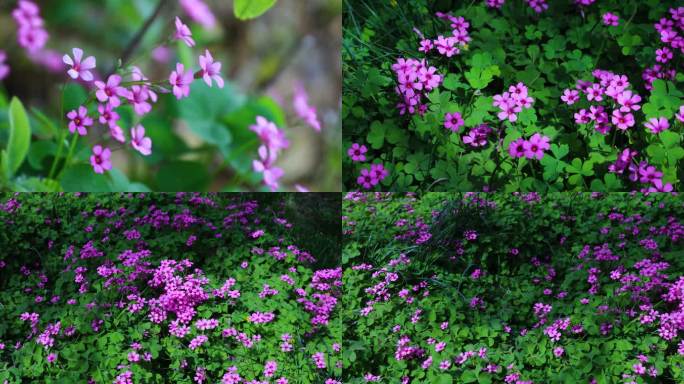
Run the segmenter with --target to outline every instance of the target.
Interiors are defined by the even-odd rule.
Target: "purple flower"
[[[94,83],[97,88],[96,95],[97,99],[101,102],[106,102],[114,108],[118,107],[120,104],[119,96],[124,97],[128,97],[128,91],[124,87],[120,87],[121,80],[121,76],[114,74],[109,77],[106,84],[101,81],[95,81]]]
[[[179,100],[184,97],[188,97],[190,90],[190,85],[193,80],[193,75],[191,71],[185,72],[183,64],[177,62],[176,67],[176,71],[172,72],[169,78],[169,82],[173,87],[173,93]]]
[[[509,144],[509,153],[511,157],[516,158],[523,157],[525,154],[525,140],[521,138],[515,140]]]
[[[188,26],[181,21],[179,17],[175,17],[175,22],[176,32],[174,36],[175,39],[184,41],[188,47],[192,47],[195,45],[195,41],[191,38],[192,34]]]
[[[465,124],[460,113],[458,112],[453,113],[447,113],[445,116],[444,127],[454,132],[458,132],[460,128]]]
[[[348,150],[348,156],[355,162],[362,162],[366,160],[365,153],[367,152],[367,148],[365,145],[361,145],[357,143],[353,143],[351,147]]]
[[[578,101],[579,99],[579,94],[577,90],[565,89],[564,92],[563,96],[561,96],[561,100],[567,104],[567,105],[571,105]]]
[[[5,63],[6,61],[6,54],[4,51],[0,50],[0,80],[2,80],[7,77],[10,71],[10,67]]]
[[[145,136],[145,128],[140,124],[139,124],[131,128],[131,144],[135,150],[146,156],[151,154],[152,143],[150,138]]]
[[[85,106],[80,106],[77,110],[73,110],[67,113],[67,117],[71,120],[68,125],[69,131],[74,134],[77,130],[79,135],[84,136],[88,133],[86,127],[93,125],[93,120],[87,114],[87,110]]]
[[[536,158],[540,160],[544,157],[544,151],[550,149],[549,142],[550,138],[545,136],[540,135],[539,133],[535,133],[530,139],[523,144],[525,152],[525,157],[530,158],[528,159]]]
[[[199,62],[201,69],[201,75],[206,84],[210,87],[212,87],[212,78],[216,83],[219,88],[224,88],[224,82],[220,75],[221,63],[219,62],[214,62],[213,58],[209,51],[205,49],[205,56],[199,55]]]
[[[659,117],[661,118],[651,118],[645,125],[652,133],[657,134],[669,128],[669,124],[668,120],[664,117]]]
[[[52,363],[57,360],[57,355],[54,353],[50,353],[47,357],[47,358],[48,363]]]
[[[79,77],[83,80],[88,82],[93,80],[93,75],[89,70],[96,68],[96,59],[92,56],[87,57],[86,59],[82,61],[83,55],[83,50],[79,48],[73,48],[72,52],[74,56],[73,60],[69,55],[65,54],[62,59],[64,63],[73,67],[67,71],[68,75],[74,79],[78,79]]]
[[[192,351],[193,350],[197,348],[209,340],[206,335],[200,335],[191,340],[189,347]]]
[[[618,26],[619,22],[619,17],[613,13],[607,12],[605,13],[604,13],[602,17],[603,21],[604,24],[608,26]]]
[[[267,361],[264,367],[264,371],[263,375],[266,377],[270,377],[269,378],[273,376],[277,370],[277,365],[276,361]]]
[[[103,174],[105,170],[109,170],[113,167],[110,159],[111,155],[111,152],[109,148],[105,148],[103,149],[100,145],[96,145],[93,149],[93,154],[90,158],[90,162],[93,167],[95,173]]]

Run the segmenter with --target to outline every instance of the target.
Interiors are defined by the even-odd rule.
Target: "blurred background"
[[[153,20],[129,59],[151,80],[167,79],[177,61],[198,68],[198,56],[208,48],[216,61],[221,61],[226,87],[222,90],[207,87],[200,79],[193,84],[189,98],[178,101],[171,94],[162,94],[150,113],[141,120],[153,142],[153,154],[145,158],[129,149],[114,150],[113,163],[134,184],[154,190],[234,191],[267,189],[259,186],[261,175],[251,170],[251,161],[257,157],[258,139],[249,129],[257,115],[264,115],[284,129],[291,145],[283,151],[277,165],[285,170],[280,190],[294,190],[296,184],[313,191],[341,191],[341,0],[278,0],[275,6],[257,19],[242,21],[233,16],[233,0],[204,0],[210,11],[205,13],[190,0],[37,0],[49,39],[41,53],[30,55],[17,43],[16,26],[11,14],[17,2],[2,0],[0,4],[0,49],[6,52],[11,74],[0,83],[0,91],[5,97],[18,96],[29,110],[59,123],[62,83],[69,83],[64,92],[64,113],[81,104],[89,91],[69,80],[60,58],[77,46],[97,58],[97,76],[102,77],[116,69],[118,58],[122,57],[146,21]],[[293,108],[293,93],[299,85],[307,91],[309,104],[316,108],[323,129],[318,133],[298,117]],[[27,163],[21,169],[29,175],[51,165],[55,148],[37,148],[32,144]],[[168,38],[175,32],[174,17],[179,16],[190,27],[197,45],[191,49]],[[90,133],[77,149],[77,157],[86,169],[94,140]],[[122,112],[122,127],[126,133],[136,121],[133,113]],[[55,133],[46,127],[34,130],[34,138],[48,138]]]

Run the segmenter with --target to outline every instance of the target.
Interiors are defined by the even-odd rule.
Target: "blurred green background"
[[[257,156],[258,139],[249,129],[257,115],[264,115],[285,130],[291,146],[282,153],[277,165],[285,170],[280,190],[293,190],[296,184],[315,191],[341,191],[341,58],[341,0],[281,0],[265,14],[253,20],[244,21],[234,18],[232,0],[206,0],[217,20],[216,27],[208,29],[192,21],[182,10],[178,0],[164,0],[165,4],[132,56],[132,64],[140,66],[144,74],[152,80],[167,79],[177,61],[198,69],[198,56],[208,48],[216,60],[222,62],[222,74],[226,81],[225,89],[209,88],[200,80],[193,84],[189,98],[178,101],[170,94],[160,95],[160,100],[141,121],[153,143],[153,155],[144,157],[129,149],[114,150],[112,158],[114,169],[107,175],[95,175],[88,161],[92,146],[106,130],[100,125],[80,142],[76,152],[78,164],[65,170],[60,179],[62,190],[114,191],[118,190],[215,191],[268,190],[259,186],[261,175],[252,171],[251,163]],[[30,59],[16,41],[16,25],[10,14],[16,1],[1,1],[0,6],[0,36],[11,70],[9,77],[0,82],[0,148],[4,148],[8,138],[7,102],[11,96],[19,97],[30,113],[33,138],[28,156],[20,170],[17,185],[36,190],[47,188],[38,181],[52,163],[56,149],[55,138],[60,125],[61,84],[67,83],[64,93],[64,113],[74,108],[87,98],[86,89],[68,79],[65,66],[52,71],[35,59]],[[96,57],[100,76],[112,70],[133,37],[157,7],[159,0],[37,0],[50,38],[45,48],[59,58],[76,46]],[[309,93],[309,104],[315,106],[323,128],[319,134],[296,116],[292,106],[292,94],[298,83]],[[197,45],[192,49],[173,41],[161,49],[157,49],[175,30],[173,22],[176,15],[190,26]],[[128,135],[134,116],[129,106],[117,110],[122,116],[122,127]]]

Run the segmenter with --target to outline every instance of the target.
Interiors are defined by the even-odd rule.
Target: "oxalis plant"
[[[683,198],[672,194],[572,193],[553,194],[523,193],[431,193],[419,194],[349,192],[343,204],[344,244],[342,262],[344,273],[342,366],[344,383],[501,383],[514,384],[553,383],[631,384],[684,382],[684,287]]]
[[[183,383],[188,384],[287,384],[310,383],[340,384],[341,333],[338,301],[342,294],[338,233],[312,231],[291,206],[320,204],[328,210],[308,215],[305,220],[319,224],[339,222],[339,205],[323,204],[325,197],[310,193],[301,202],[292,197],[305,195],[164,193],[74,194],[1,193],[0,202],[0,383],[101,384]],[[327,245],[309,251],[305,245]]]
[[[681,66],[684,49],[684,8],[677,1],[542,0],[432,1],[422,0],[411,2],[353,0],[346,2],[343,32],[344,89],[343,114],[345,121],[345,185],[346,189],[439,190],[563,191],[568,190],[615,191],[674,191],[682,180],[684,151],[681,147],[684,113]]]
[[[49,25],[42,20],[40,5],[30,0],[20,0],[14,4],[11,14],[16,26],[16,41],[28,59],[65,78],[59,87],[58,118],[26,105],[18,97],[0,97],[0,108],[6,108],[8,132],[0,160],[0,186],[6,190],[29,191],[115,191],[150,190],[148,185],[129,179],[130,174],[139,179],[141,165],[159,163],[160,157],[154,154],[158,147],[167,152],[183,148],[178,139],[158,131],[171,129],[169,117],[158,117],[179,113],[204,144],[207,159],[221,155],[221,162],[212,176],[202,163],[179,159],[160,165],[151,187],[161,190],[206,190],[212,178],[224,172],[233,177],[224,183],[226,189],[255,189],[274,191],[281,189],[280,179],[285,172],[276,164],[282,152],[291,146],[284,127],[287,123],[284,109],[270,97],[246,97],[226,80],[221,63],[210,49],[197,44],[190,26],[196,24],[195,32],[217,25],[217,20],[209,7],[202,0],[180,0],[178,4],[183,13],[167,19],[162,16],[176,12],[174,1],[160,0],[115,62],[104,62],[77,45],[63,52],[47,49]],[[309,104],[307,93],[302,86],[296,86],[293,92],[292,108],[296,119],[320,133],[321,127],[315,108]],[[245,20],[258,17],[276,4],[275,0],[255,1],[237,0],[233,2],[235,17]],[[167,74],[151,79],[141,69],[152,57],[171,56],[174,47],[180,59]],[[146,50],[140,48],[155,22],[161,20],[164,38]],[[129,151],[126,174],[117,168],[116,151]],[[7,54],[0,50],[0,80],[11,75],[11,68],[6,64]],[[305,187],[297,185],[290,188],[306,191]],[[141,158],[152,159],[142,163]]]

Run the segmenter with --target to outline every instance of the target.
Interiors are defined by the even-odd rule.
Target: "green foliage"
[[[501,190],[506,191],[621,191],[647,189],[653,185],[631,181],[626,172],[615,174],[608,170],[626,147],[638,152],[635,163],[646,161],[664,174],[662,181],[677,190],[684,175],[682,151],[662,140],[682,142],[682,124],[674,116],[684,103],[683,76],[679,73],[671,78],[662,73],[650,84],[641,75],[654,65],[655,50],[664,46],[653,24],[670,15],[668,10],[678,5],[672,1],[630,1],[581,7],[565,2],[553,4],[541,13],[534,12],[525,2],[507,2],[500,9],[488,8],[481,2],[462,2],[449,0],[383,1],[351,0],[345,2],[343,25],[343,90],[344,150],[355,143],[368,147],[367,159],[372,163],[382,163],[391,174],[376,190],[409,191]],[[593,105],[581,91],[579,102],[569,106],[560,100],[564,90],[573,88],[578,80],[598,82],[594,74],[596,68],[627,76],[632,92],[640,95],[642,109],[633,111],[636,124],[625,132],[612,125],[609,134],[600,134],[593,124],[575,124],[574,114]],[[440,86],[426,94],[421,101],[426,104],[425,113],[400,113],[396,105],[402,101],[396,90],[398,81],[392,67],[399,58],[423,60],[443,78]],[[449,22],[435,16],[439,12],[465,18],[471,40],[450,58],[439,54],[435,48],[427,53],[418,50],[422,40],[450,36],[452,29]],[[523,81],[534,101],[532,108],[521,111],[516,122],[500,121],[492,97]],[[507,146],[516,138],[528,138],[536,133],[544,133],[563,155],[547,149],[542,160],[520,160],[509,155]],[[344,157],[344,185],[347,190],[358,190],[357,176],[366,164]],[[494,130],[484,147],[474,147],[463,142],[469,131],[480,124],[486,124]],[[671,127],[666,134],[652,135],[643,127],[649,118],[668,118]],[[456,111],[462,114],[465,124],[455,134],[444,128],[444,115]],[[601,18],[606,12],[618,13],[621,23],[616,27],[605,26]],[[415,153],[430,154],[425,165],[414,167],[408,157]],[[617,105],[605,95],[603,105],[609,117]],[[677,67],[682,56],[677,55],[662,68]]]
[[[313,314],[299,301],[303,296],[315,302],[314,274],[317,270],[340,268],[340,194],[208,194],[190,193],[168,194],[6,194],[0,194],[0,344],[0,378],[11,384],[29,382],[54,383],[113,382],[118,374],[130,369],[135,383],[193,383],[197,367],[206,368],[207,382],[218,383],[231,366],[235,366],[244,380],[269,379],[262,376],[266,361],[277,361],[276,377],[287,377],[290,382],[320,383],[342,375],[336,364],[341,358],[331,345],[341,344],[342,330],[336,307],[326,324],[312,324]],[[131,309],[133,291],[149,302],[160,297],[166,289],[148,284],[162,260],[186,260],[192,262],[192,267],[176,276],[192,275],[207,282],[201,287],[184,279],[186,288],[199,287],[207,296],[195,308],[187,336],[180,338],[169,334],[169,324],[178,317],[172,311],[160,324],[151,321],[149,304],[137,311]],[[50,348],[37,343],[38,334],[59,320],[61,329]],[[147,250],[151,253],[132,266],[122,262],[122,253]],[[236,280],[231,289],[241,292],[237,298],[214,296],[230,277]],[[274,321],[262,325],[247,320],[254,312],[274,312]],[[235,338],[221,334],[232,327],[255,342],[249,349]],[[213,318],[220,323],[215,329],[198,330],[196,320]],[[19,319],[23,312],[40,314],[34,334],[29,323]],[[327,369],[317,369],[311,357],[318,351],[326,355]],[[191,339],[204,334],[209,340],[195,351],[188,347]],[[281,351],[282,334],[291,335],[292,352]],[[88,243],[102,252],[102,256],[82,257]],[[139,343],[140,362],[129,362],[133,343]],[[76,276],[76,268],[85,268],[83,292]],[[279,293],[260,298],[266,284]],[[190,294],[176,291],[172,300],[187,300]],[[340,297],[341,286],[325,291]],[[55,352],[56,362],[48,363],[47,355]],[[92,322],[102,320],[99,330],[93,330]],[[106,274],[106,267],[115,267],[121,271]],[[293,279],[292,286],[281,278],[286,274]],[[265,232],[260,236],[250,236],[257,228]],[[278,260],[270,253],[278,250],[283,254]],[[130,230],[136,230],[138,237],[127,238]],[[149,352],[150,361],[141,358]],[[37,295],[46,299],[37,303]],[[74,334],[65,333],[72,326]],[[304,261],[304,255],[315,259]]]
[[[684,276],[683,243],[665,232],[680,226],[684,211],[683,198],[669,194],[583,193],[517,194],[497,193],[426,193],[422,194],[380,193],[349,193],[343,204],[344,247],[342,253],[345,292],[343,317],[345,346],[342,360],[345,383],[363,383],[365,373],[396,379],[409,378],[411,382],[448,383],[500,383],[509,375],[520,374],[518,380],[548,383],[617,382],[632,374],[640,354],[649,357],[644,367],[657,369],[657,377],[639,376],[636,381],[646,383],[681,381],[683,357],[677,353],[679,338],[668,341],[658,335],[660,323],[639,321],[648,310],[638,307],[646,300],[661,313],[677,310],[677,303],[662,299],[670,284]],[[566,318],[568,322],[557,341],[551,341],[546,329]],[[567,158],[568,148],[555,145],[552,150],[556,162]],[[537,304],[549,305],[550,312],[542,318],[534,312]],[[569,164],[581,175],[589,169],[579,160]],[[402,346],[411,348],[418,353],[400,359]],[[605,179],[602,188],[615,189],[615,180]],[[588,276],[594,268],[598,280],[594,289]],[[489,372],[483,369],[493,363],[498,369]],[[439,368],[442,362],[451,362],[447,369]],[[601,251],[613,256],[599,259]],[[476,297],[483,301],[481,305],[471,302]],[[562,357],[553,351],[562,346]],[[473,355],[460,361],[466,351]],[[657,243],[657,252],[648,242]]]
[[[10,129],[7,149],[2,151],[0,158],[0,162],[5,180],[10,179],[19,168],[23,162],[28,152],[30,144],[31,129],[27,115],[23,105],[19,99],[15,97],[10,101],[9,112],[9,127]]]
[[[243,20],[256,18],[261,15],[267,11],[276,4],[276,0],[234,0],[234,13],[236,17]]]

